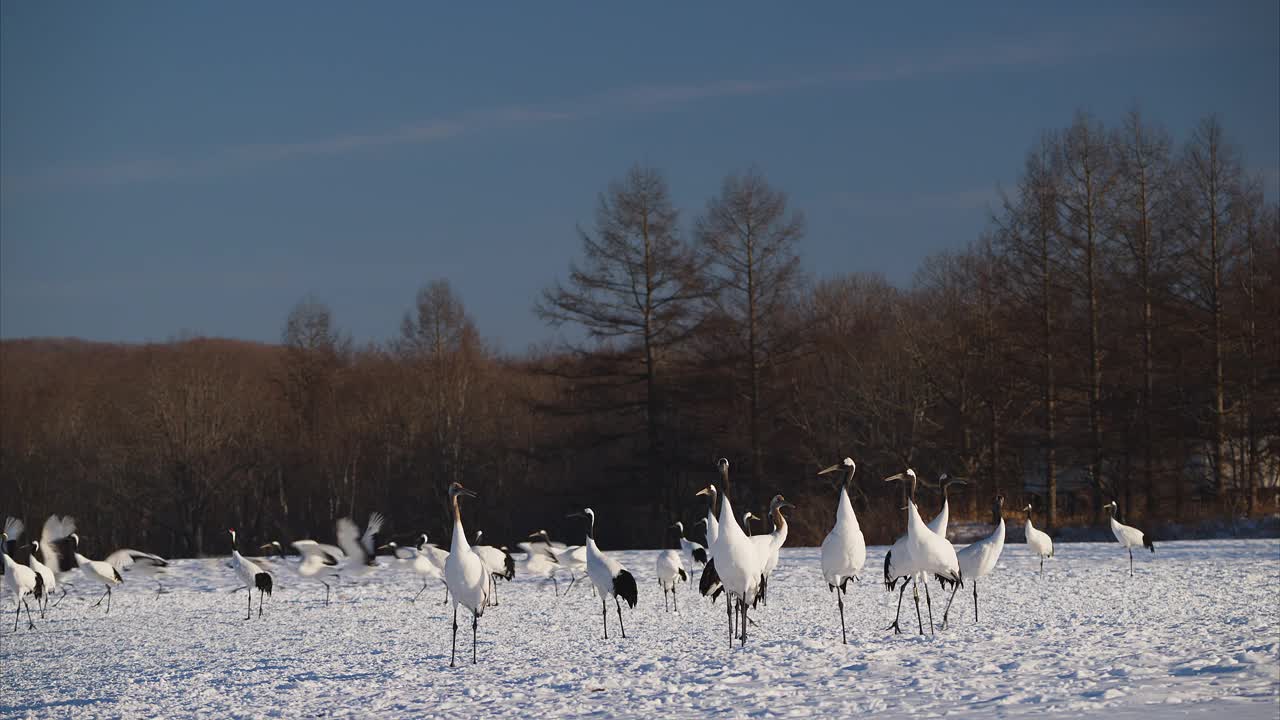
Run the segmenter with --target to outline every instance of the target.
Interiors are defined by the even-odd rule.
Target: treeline
[[[952,497],[954,515],[982,519],[992,493],[1003,492],[1012,511],[1030,501],[1049,527],[1097,521],[1104,499],[1117,498],[1123,517],[1146,524],[1273,511],[1280,468],[1280,215],[1213,117],[1179,141],[1134,113],[1111,129],[1084,114],[1034,143],[1016,186],[1006,189],[984,235],[925,261],[909,290],[853,267],[814,282],[800,270],[804,216],[757,170],[731,175],[702,209],[677,209],[661,172],[636,166],[601,194],[595,219],[579,230],[582,252],[533,304],[536,315],[580,342],[510,358],[488,347],[446,279],[426,283],[392,341],[356,347],[321,300],[305,299],[286,317],[279,346],[207,338],[138,346],[35,340],[0,343],[0,473],[4,512],[38,523],[51,512],[73,514],[97,553],[126,544],[176,556],[225,552],[225,527],[236,526],[249,541],[331,536],[334,518],[383,511],[394,534],[426,533],[447,544],[446,486],[457,480],[481,493],[468,526],[507,544],[542,526],[577,542],[582,529],[563,515],[588,503],[598,512],[602,545],[654,547],[672,541],[665,527],[679,517],[689,526],[706,508],[693,493],[713,478],[716,457],[731,459],[736,506],[759,511],[776,491],[794,501],[793,543],[817,543],[830,526],[835,491],[814,472],[849,455],[859,463],[855,503],[870,541],[887,542],[901,529],[901,490],[879,479],[911,465],[928,481],[942,472],[968,480]],[[934,513],[941,499],[925,486],[921,506]]]

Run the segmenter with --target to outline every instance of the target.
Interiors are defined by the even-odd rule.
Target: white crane
[[[517,543],[517,547],[526,554],[523,559],[516,561],[522,574],[534,577],[544,577],[543,586],[548,579],[553,582],[555,594],[559,597],[557,574],[560,568],[555,554],[549,545],[542,542],[525,542]]]
[[[498,548],[493,546],[479,544],[484,531],[480,530],[476,535],[476,544],[471,548],[480,557],[489,571],[493,581],[493,596],[491,604],[496,608],[499,604],[496,590],[498,578],[510,582],[514,577],[514,559],[505,548]]]
[[[949,488],[953,485],[963,485],[968,483],[963,480],[949,478],[948,474],[942,473],[938,480],[938,486],[943,496],[944,502],[940,512],[927,525],[932,532],[945,539],[947,535],[949,516]]]
[[[852,484],[856,468],[855,462],[847,456],[843,461],[820,471],[818,475],[825,475],[842,469],[847,474],[840,486],[840,493],[837,501],[835,525],[823,541],[821,548],[821,566],[823,577],[830,591],[836,593],[842,629],[842,642],[847,644],[847,634],[845,625],[843,595],[847,592],[848,579],[856,579],[864,566],[866,558],[865,540],[850,500],[847,488]]]
[[[152,578],[157,584],[157,596],[165,592],[159,578],[164,572],[168,566],[168,562],[160,556],[142,551],[125,548],[116,551],[107,556],[105,561],[118,571],[128,574]]]
[[[672,603],[675,604],[675,611],[678,612],[678,603],[676,599],[676,588],[678,583],[689,579],[684,567],[680,552],[673,549],[661,550],[656,559],[656,577],[664,595],[664,611],[668,611],[667,594],[671,594]],[[681,543],[688,542],[684,539],[682,525],[678,522],[670,527],[678,529],[680,533],[679,538]]]
[[[741,633],[737,635],[744,646],[747,638],[748,604],[754,602],[759,592],[765,559],[740,526],[734,514],[729,495],[729,461],[722,457],[717,464],[721,477],[719,525],[715,540],[709,548],[710,558],[700,582],[700,590],[705,595],[714,581],[718,580],[727,595],[727,613],[730,648],[735,635],[734,609],[736,604],[739,613]]]
[[[1115,517],[1117,505],[1114,500],[1103,507],[1109,511],[1111,529],[1119,544],[1128,551],[1130,562],[1130,576],[1133,577],[1133,547],[1146,547],[1154,554],[1154,544],[1151,538],[1141,530],[1118,522]]]
[[[913,582],[913,595],[916,603],[919,631],[923,634],[922,619],[920,615],[918,591],[920,576],[926,579],[928,575],[934,575],[948,582],[953,582],[952,599],[962,580],[955,549],[950,543],[930,530],[921,518],[914,500],[917,480],[915,472],[909,469],[885,479],[886,481],[903,480],[910,483],[906,510],[907,532],[890,549],[886,556],[884,567],[884,580],[886,588],[892,591],[898,581],[903,582],[894,623],[889,627],[901,634],[899,622],[900,606],[908,582]],[[926,600],[929,606],[932,634],[933,628],[931,604],[926,583]]]
[[[561,572],[569,572],[572,581],[566,590],[565,597],[572,589],[578,575],[586,571],[587,563],[587,553],[585,545],[566,546],[562,543],[553,542],[544,528],[529,536],[540,538],[548,549],[555,555],[558,567]],[[593,586],[592,591],[594,596],[595,591]]]
[[[787,538],[789,529],[785,518],[781,512],[783,508],[794,507],[779,493],[771,499],[768,515],[773,518],[774,528],[771,533],[760,535],[754,535],[750,538],[756,545],[758,551],[763,555],[763,567],[759,593],[759,597],[767,607],[768,585],[772,573],[778,564],[780,551]]]
[[[998,494],[993,501],[992,511],[995,528],[991,534],[957,551],[957,556],[962,576],[972,584],[975,622],[978,622],[978,580],[990,574],[995,568],[1003,549],[1005,538],[1005,525],[1002,515],[1002,510],[1005,499],[1003,495]],[[948,615],[950,604],[944,613],[943,629],[947,626]]]
[[[1031,515],[1033,506],[1029,504],[1023,509],[1026,514],[1025,529],[1025,541],[1032,551],[1040,557],[1040,574],[1043,575],[1044,565],[1044,559],[1054,557],[1054,545],[1050,537],[1044,532],[1033,527]]]
[[[80,540],[78,534],[73,532],[66,538],[75,566],[79,568],[84,576],[92,582],[104,584],[105,592],[92,607],[100,606],[105,599],[107,603],[106,614],[110,612],[112,590],[113,586],[123,583],[123,579],[118,570],[108,562],[92,560],[79,553],[78,549]]]
[[[342,567],[341,574],[354,578],[362,578],[382,566],[378,563],[376,554],[377,536],[381,530],[384,522],[383,514],[372,512],[362,535],[359,528],[351,518],[345,517],[338,520],[336,524],[336,533],[337,543],[348,558]]]
[[[37,597],[38,605],[42,619],[45,617],[51,595],[57,586],[57,580],[53,571],[39,560],[39,541],[33,540],[31,544],[31,550],[28,560],[28,567],[41,577],[42,581],[41,591]]]
[[[75,530],[75,520],[70,516],[59,517],[55,514],[46,519],[42,529],[39,547],[42,561],[54,574],[61,593],[55,607],[67,596],[66,586],[71,584],[71,575],[77,568],[69,537]]]
[[[678,530],[681,550],[689,556],[691,566],[695,564],[702,566],[706,564],[707,558],[706,548],[702,545],[696,542],[690,540],[686,537],[684,527],[682,521],[677,521],[673,526]],[[703,519],[700,523],[706,523]]]
[[[615,599],[615,605],[622,636],[625,640],[625,626],[622,619],[619,598],[627,602],[632,610],[636,607],[638,596],[638,589],[633,575],[619,562],[600,550],[594,539],[594,526],[595,514],[591,508],[587,508],[581,513],[574,513],[573,516],[584,517],[588,520],[586,533],[587,575],[598,592],[602,601],[602,618],[604,626],[604,638],[608,640],[607,627],[607,600],[610,595]]]
[[[415,548],[398,546],[395,542],[388,543],[386,547],[390,548],[398,559],[412,561],[411,569],[418,575],[424,578],[423,586],[409,602],[414,603],[426,589],[431,579],[437,579],[443,582],[445,578],[443,574],[449,553],[429,543],[427,533],[419,535],[419,545]],[[446,583],[446,592],[445,605],[448,601],[448,589]]]
[[[476,650],[478,627],[478,619],[489,605],[492,582],[490,574],[481,558],[471,548],[466,538],[460,511],[459,497],[463,495],[473,498],[477,495],[457,482],[450,485],[449,494],[454,520],[450,552],[445,568],[445,580],[453,600],[451,667],[455,666],[457,625],[457,610],[459,603],[465,606],[473,613],[473,664],[477,663]]]
[[[256,588],[260,592],[259,617],[263,615],[263,596],[272,594],[273,582],[272,576],[255,563],[243,557],[237,550],[236,530],[230,527],[229,531],[231,547],[231,566],[247,591],[248,599],[247,612],[245,620],[249,620],[252,615],[252,590]]]
[[[293,541],[291,545],[301,556],[299,563],[289,565],[296,575],[303,580],[318,582],[326,588],[325,605],[329,606],[331,587],[326,578],[339,579],[338,571],[332,568],[337,568],[346,554],[338,547],[320,543],[309,539]],[[286,553],[279,541],[274,541],[259,548],[273,551],[284,560]]]
[[[16,563],[9,554],[12,542],[16,544],[16,538],[11,541],[8,530],[16,528],[6,520],[4,532],[0,532],[0,552],[3,556],[3,586],[13,593],[15,600],[15,617],[14,632],[17,631],[21,609],[26,606],[30,630],[36,628],[26,598],[28,594],[39,597],[44,593],[43,578],[30,568]],[[17,534],[21,532],[21,521],[15,521]]]

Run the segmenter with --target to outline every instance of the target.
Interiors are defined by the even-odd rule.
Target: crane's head
[[[785,499],[781,494],[777,494],[772,499],[770,505],[770,511],[771,513],[782,508],[789,507],[794,508],[795,506],[787,501]]]
[[[475,537],[475,543],[478,544],[480,543],[483,534],[483,530],[477,530]]]
[[[705,525],[707,524],[707,520],[704,516],[704,518],[699,519],[697,523],[695,523],[695,526],[700,525]]]
[[[1023,510],[1025,512],[1029,514],[1032,510],[1032,506],[1029,502]]]
[[[33,539],[30,544],[31,552],[33,554],[38,553],[40,545],[39,541]]]
[[[391,541],[375,549],[380,552],[385,550],[389,550],[394,554],[398,546],[394,541]]]
[[[717,493],[717,490],[714,484],[710,484],[694,494],[697,496],[707,496],[711,498],[713,502]]]
[[[744,522],[752,519],[757,520],[762,520],[759,516],[754,515],[754,513],[750,511],[744,512],[743,518]]]
[[[842,470],[850,474],[850,478],[856,470],[856,464],[852,458],[847,457],[840,462],[819,471],[818,475],[820,476],[829,474],[838,470]]]
[[[725,458],[720,458],[717,462],[717,467],[722,477],[728,475],[729,467],[729,461]]]
[[[994,501],[997,508],[1001,508],[1004,506],[1006,499],[1003,494],[997,494]]]
[[[419,536],[419,543],[418,547],[420,548],[425,547],[428,543],[428,535],[424,533]]]
[[[77,533],[72,532],[68,537],[71,541],[71,543],[73,550],[78,550],[78,547],[80,539]]]
[[[682,536],[684,532],[684,527],[682,521],[677,521],[670,526],[678,531]]]
[[[453,482],[449,488],[449,497],[451,500],[460,495],[474,498],[478,497],[476,493],[465,488],[458,482]]]
[[[1114,500],[1109,502],[1102,507],[1103,510],[1115,510],[1118,508],[1117,504]]]

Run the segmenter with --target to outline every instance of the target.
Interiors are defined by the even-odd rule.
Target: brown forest
[[[879,479],[911,465],[928,481],[944,471],[970,483],[952,494],[954,517],[983,518],[993,492],[1006,493],[1013,511],[1030,501],[1040,523],[1052,528],[1099,522],[1101,504],[1115,497],[1125,520],[1147,525],[1275,512],[1280,470],[1280,214],[1214,117],[1179,139],[1134,113],[1109,128],[1086,114],[1033,142],[1016,186],[1005,188],[986,232],[963,248],[927,258],[907,290],[853,267],[815,282],[799,270],[805,235],[804,215],[758,171],[733,174],[702,208],[676,209],[661,171],[636,166],[601,193],[597,213],[580,227],[581,252],[532,304],[536,315],[579,342],[513,357],[489,349],[446,279],[426,279],[396,338],[362,347],[352,342],[321,299],[303,299],[283,321],[280,345],[200,338],[137,346],[62,340],[10,340],[0,344],[0,491],[4,512],[37,524],[51,512],[74,514],[92,553],[127,545],[174,556],[227,552],[223,530],[234,525],[252,543],[303,537],[331,538],[336,517],[382,511],[393,535],[424,532],[447,543],[446,486],[458,480],[479,492],[468,526],[507,544],[542,526],[580,542],[581,528],[563,515],[588,503],[597,510],[603,547],[655,547],[672,541],[667,525],[700,517],[706,506],[693,493],[713,478],[716,457],[731,459],[737,507],[760,511],[776,491],[795,503],[791,544],[817,544],[833,521],[834,486],[815,472],[847,455],[859,462],[854,500],[870,542],[888,542],[901,528],[901,489]],[[941,498],[925,487],[921,507],[932,514]]]

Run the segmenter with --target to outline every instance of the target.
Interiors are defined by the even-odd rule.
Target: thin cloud
[[[36,186],[118,185],[223,174],[298,158],[338,156],[381,147],[438,143],[482,132],[576,120],[627,110],[657,111],[719,99],[768,96],[816,88],[848,87],[905,80],[934,75],[1056,64],[1120,49],[1131,51],[1141,45],[1183,45],[1178,33],[1144,33],[1146,44],[1120,27],[1112,27],[1108,33],[1084,37],[1068,33],[1049,33],[949,51],[927,57],[908,57],[896,61],[775,77],[719,80],[701,83],[636,86],[609,91],[561,103],[542,106],[516,106],[469,113],[392,129],[293,142],[233,145],[191,157],[142,158],[94,167],[56,168],[24,177],[4,176],[5,189]]]

